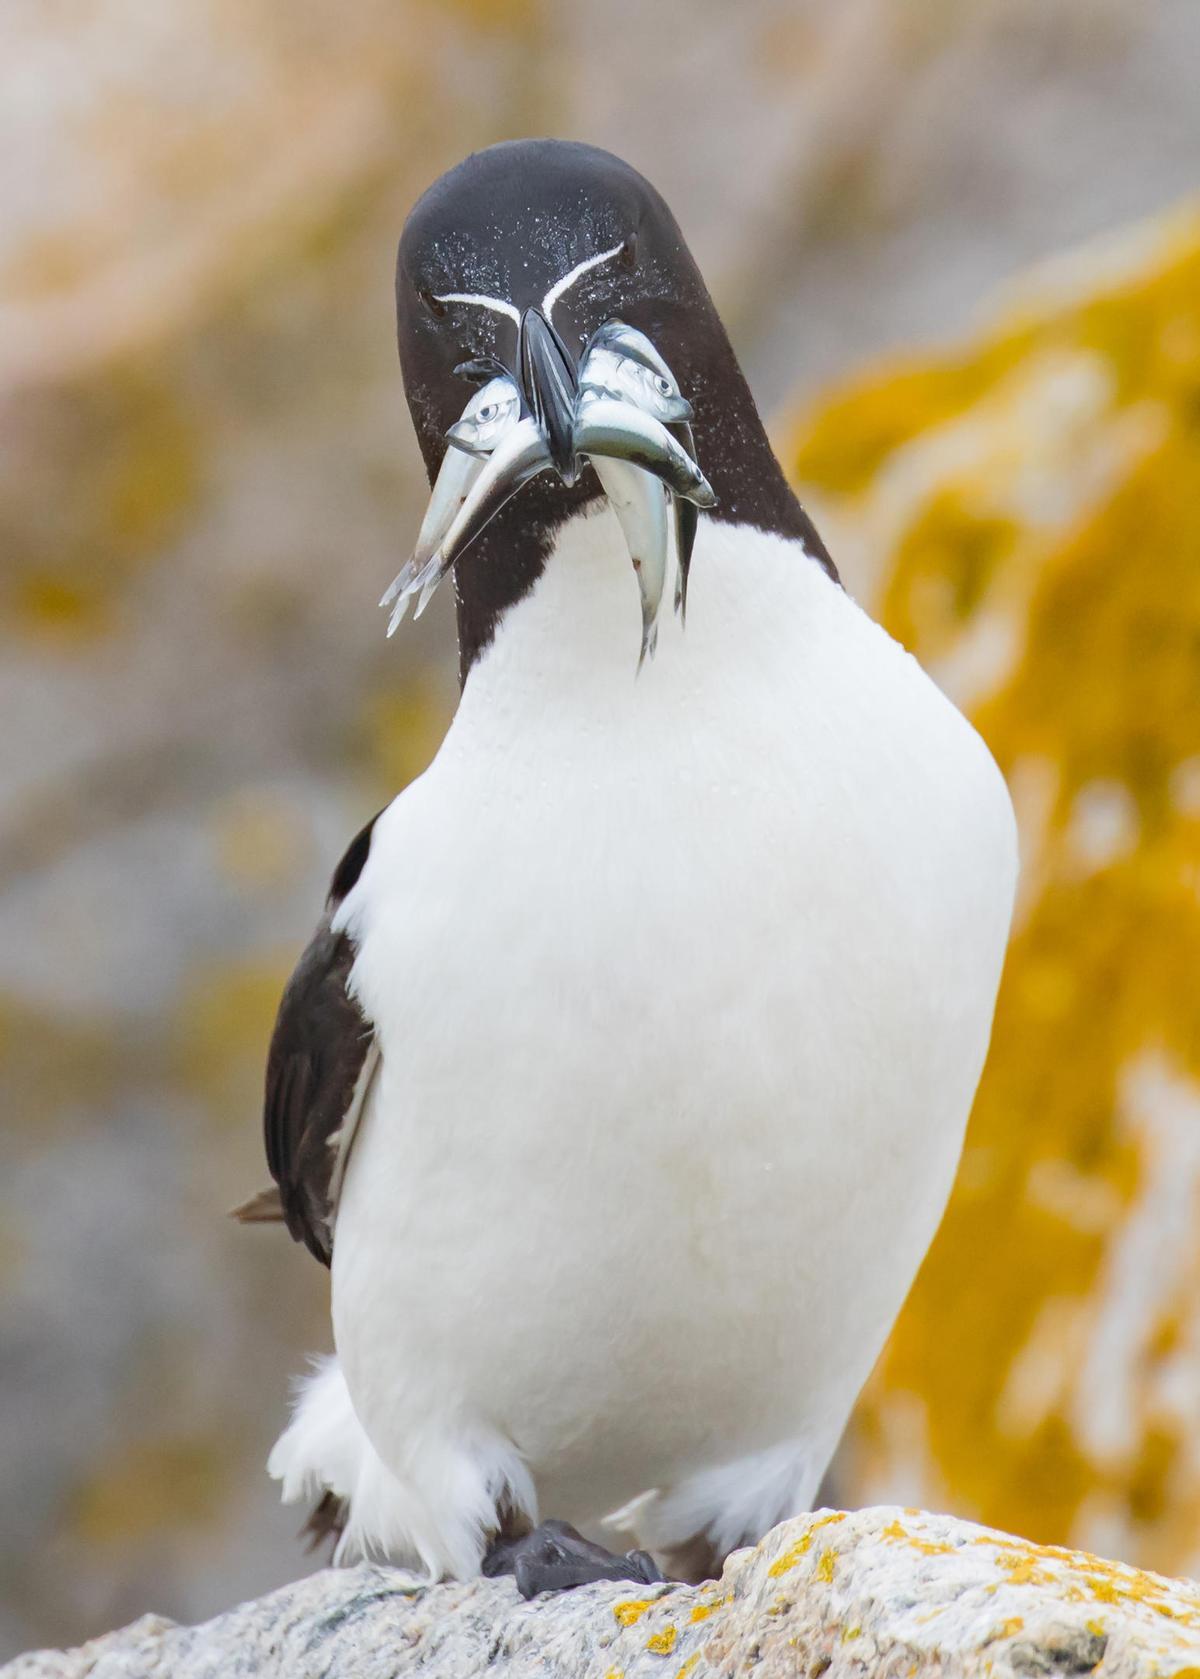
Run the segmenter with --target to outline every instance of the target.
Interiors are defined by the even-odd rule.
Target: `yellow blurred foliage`
[[[156,562],[192,512],[200,490],[199,442],[180,402],[160,376],[130,364],[95,383],[43,391],[26,398],[22,428],[2,477],[0,531],[7,559],[0,588],[0,625],[20,635],[49,633],[59,641],[110,629],[119,591],[140,568]]]
[[[371,695],[361,727],[363,756],[373,784],[385,790],[384,797],[391,797],[424,771],[435,756],[454,712],[456,696],[421,673]]]
[[[88,1098],[104,1100],[126,1072],[123,1050],[101,1026],[63,1017],[5,990],[0,990],[0,1096],[10,1141],[22,1132],[31,1148],[44,1147],[71,1119],[72,1110]]]
[[[282,990],[296,958],[294,952],[280,952],[277,962],[264,959],[222,965],[193,975],[176,1012],[178,1066],[184,1085],[206,1101],[211,1111],[224,1125],[239,1129],[258,1122],[257,1104],[265,1055]],[[246,1111],[251,1099],[256,1107]]]
[[[208,1525],[219,1518],[227,1491],[228,1449],[220,1437],[167,1437],[130,1444],[99,1465],[74,1494],[69,1530],[84,1544],[108,1547],[149,1542],[162,1529],[176,1529],[182,1524]]]
[[[960,350],[885,367],[830,394],[794,427],[792,468],[839,552],[868,579],[878,614],[974,717],[1011,783],[1022,829],[1023,887],[991,1048],[948,1216],[854,1422],[844,1457],[851,1499],[889,1497],[951,1508],[1043,1541],[1085,1545],[1175,1573],[1200,1565],[1200,1004],[1200,252],[1200,215],[1190,212],[1032,279],[998,325]]]

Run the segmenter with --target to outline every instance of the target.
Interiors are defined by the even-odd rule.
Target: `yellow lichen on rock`
[[[623,1600],[615,1604],[612,1611],[614,1616],[623,1628],[627,1628],[636,1624],[652,1606],[654,1599]]]
[[[1024,883],[989,1057],[948,1216],[858,1414],[845,1459],[848,1498],[885,1498],[901,1479],[925,1500],[1037,1538],[1119,1551],[1159,1569],[1184,1572],[1200,1563],[1200,1463],[1186,1445],[1200,1407],[1200,560],[1200,214],[1186,213],[1129,239],[1115,257],[1092,252],[1025,286],[1018,305],[975,345],[856,380],[798,423],[791,457],[796,477],[852,584],[978,723],[1010,782],[1021,826]]]

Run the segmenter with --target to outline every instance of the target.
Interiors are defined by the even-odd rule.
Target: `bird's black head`
[[[693,410],[692,427],[669,427],[686,442],[716,498],[710,516],[799,537],[823,560],[824,550],[784,478],[707,289],[670,210],[656,190],[634,169],[606,151],[574,142],[533,140],[499,144],[472,156],[440,178],[414,206],[400,241],[396,278],[399,349],[408,402],[431,482],[438,476],[447,447],[446,437],[481,381],[506,372],[520,391],[520,411],[536,421],[554,472],[542,470],[491,518],[456,571],[463,675],[504,610],[532,586],[544,562],[555,527],[602,492],[596,476],[572,447],[572,404],[577,400],[580,357],[598,329],[616,319],[646,336]]]

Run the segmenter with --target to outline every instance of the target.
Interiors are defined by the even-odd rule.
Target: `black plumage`
[[[263,1121],[267,1163],[278,1190],[257,1195],[234,1213],[245,1223],[281,1217],[295,1240],[303,1242],[324,1265],[331,1264],[335,1207],[335,1173],[340,1147],[349,1143],[342,1135],[374,1042],[374,1028],[349,992],[349,978],[355,956],[353,940],[330,925],[337,908],[356,883],[369,854],[374,818],[354,838],[334,873],[322,920],[301,956],[281,998],[268,1054]]]

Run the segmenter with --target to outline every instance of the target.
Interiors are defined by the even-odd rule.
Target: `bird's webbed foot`
[[[596,1581],[633,1581],[643,1584],[659,1584],[665,1579],[648,1553],[637,1549],[621,1556],[587,1540],[565,1521],[548,1520],[518,1539],[498,1538],[483,1560],[482,1571],[488,1577],[512,1574],[522,1598],[529,1599],[540,1593],[567,1590]]]

